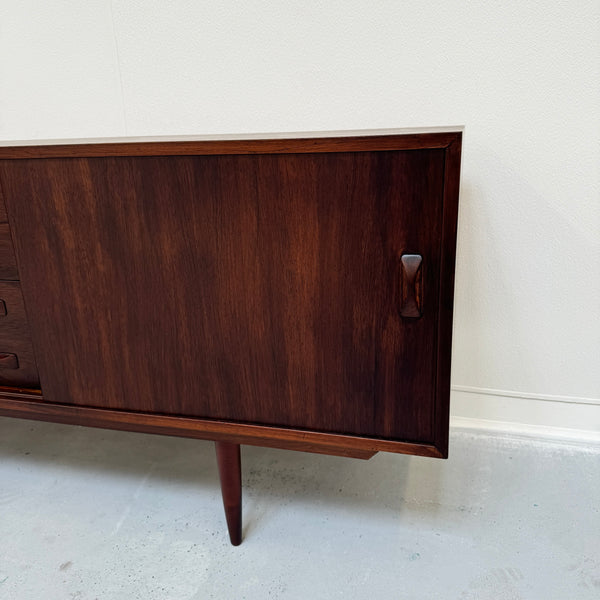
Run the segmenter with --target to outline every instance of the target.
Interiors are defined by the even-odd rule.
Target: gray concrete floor
[[[212,443],[199,441],[74,427],[0,418],[0,599],[5,600],[122,600],[279,599],[330,599],[334,598],[480,600],[596,600],[600,599],[600,448],[516,439],[453,430],[449,461],[385,454],[366,461],[249,447],[243,448],[245,541],[236,549],[228,544]]]

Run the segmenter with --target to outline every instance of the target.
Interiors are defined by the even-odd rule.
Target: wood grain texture
[[[261,444],[306,449],[310,434],[312,447],[366,453],[381,449],[447,456],[451,327],[461,133],[437,133],[416,135],[210,142],[170,142],[0,148],[0,186],[6,199],[46,402],[56,403],[57,413],[33,412],[48,417],[92,419],[115,427],[120,417],[124,427],[194,436],[225,435],[224,441],[261,440]],[[423,255],[419,294],[421,319],[402,319],[398,310],[402,296],[400,256],[407,253]],[[181,417],[186,426],[144,421],[154,414]],[[108,409],[104,418],[87,408],[66,410],[67,404]],[[141,421],[131,418],[132,413],[146,414]],[[13,400],[4,411],[16,410]]]
[[[0,281],[0,299],[3,303],[5,310],[0,312],[0,353],[16,354],[19,367],[10,369],[0,367],[0,386],[15,386],[27,388],[34,388],[39,386],[39,379],[31,341],[29,328],[26,316],[20,287],[18,282]]]
[[[71,405],[61,405],[45,402],[39,394],[16,389],[0,388],[0,415],[13,417],[103,428],[201,439],[316,453],[366,459],[381,451],[440,458],[442,454],[434,445],[402,442],[272,427],[142,413],[82,407]]]
[[[12,353],[0,352],[0,371],[11,370],[15,370],[19,368],[19,364],[18,359],[16,355]]]
[[[444,150],[279,155],[22,160],[2,165],[5,195],[16,236],[21,275],[45,398],[54,402],[281,426],[432,443],[441,225],[440,203],[443,195]],[[423,318],[409,324],[398,316],[400,257],[405,251],[423,255]]]
[[[0,280],[18,280],[19,278],[15,255],[14,252],[9,225],[6,223],[0,225]]]
[[[443,218],[440,251],[440,273],[438,307],[439,312],[438,327],[436,369],[437,367],[435,414],[434,418],[436,446],[445,459],[448,455],[448,447],[450,408],[450,393],[454,289],[457,231],[461,161],[462,138],[460,134],[448,147],[445,152],[444,185],[442,212]]]
[[[445,148],[461,137],[461,131],[454,132],[402,134],[396,135],[342,136],[313,138],[242,140],[138,142],[66,144],[0,147],[0,159],[135,156],[217,155],[346,152]]]
[[[6,210],[6,209],[3,198],[1,192],[0,193],[0,224],[5,223],[8,221]]]

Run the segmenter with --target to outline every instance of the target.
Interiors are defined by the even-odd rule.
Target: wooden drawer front
[[[14,282],[0,281],[0,386],[39,388],[39,379],[30,338],[29,329],[19,283]]]
[[[18,280],[18,273],[13,246],[9,226],[8,224],[4,223],[0,225],[0,280]]]

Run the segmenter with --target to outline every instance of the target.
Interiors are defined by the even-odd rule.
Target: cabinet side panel
[[[439,325],[437,352],[437,368],[435,422],[435,445],[445,459],[448,455],[448,447],[450,408],[451,366],[453,319],[455,268],[457,237],[462,140],[462,133],[446,150],[445,155],[443,213],[442,236],[440,268]]]

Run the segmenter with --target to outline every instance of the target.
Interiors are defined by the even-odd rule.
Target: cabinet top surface
[[[0,140],[0,159],[41,158],[79,156],[168,155],[195,154],[220,154],[318,152],[376,150],[446,147],[455,141],[462,133],[465,127],[459,126],[443,127],[386,129],[303,132],[232,134],[171,136],[116,137],[41,140]]]

